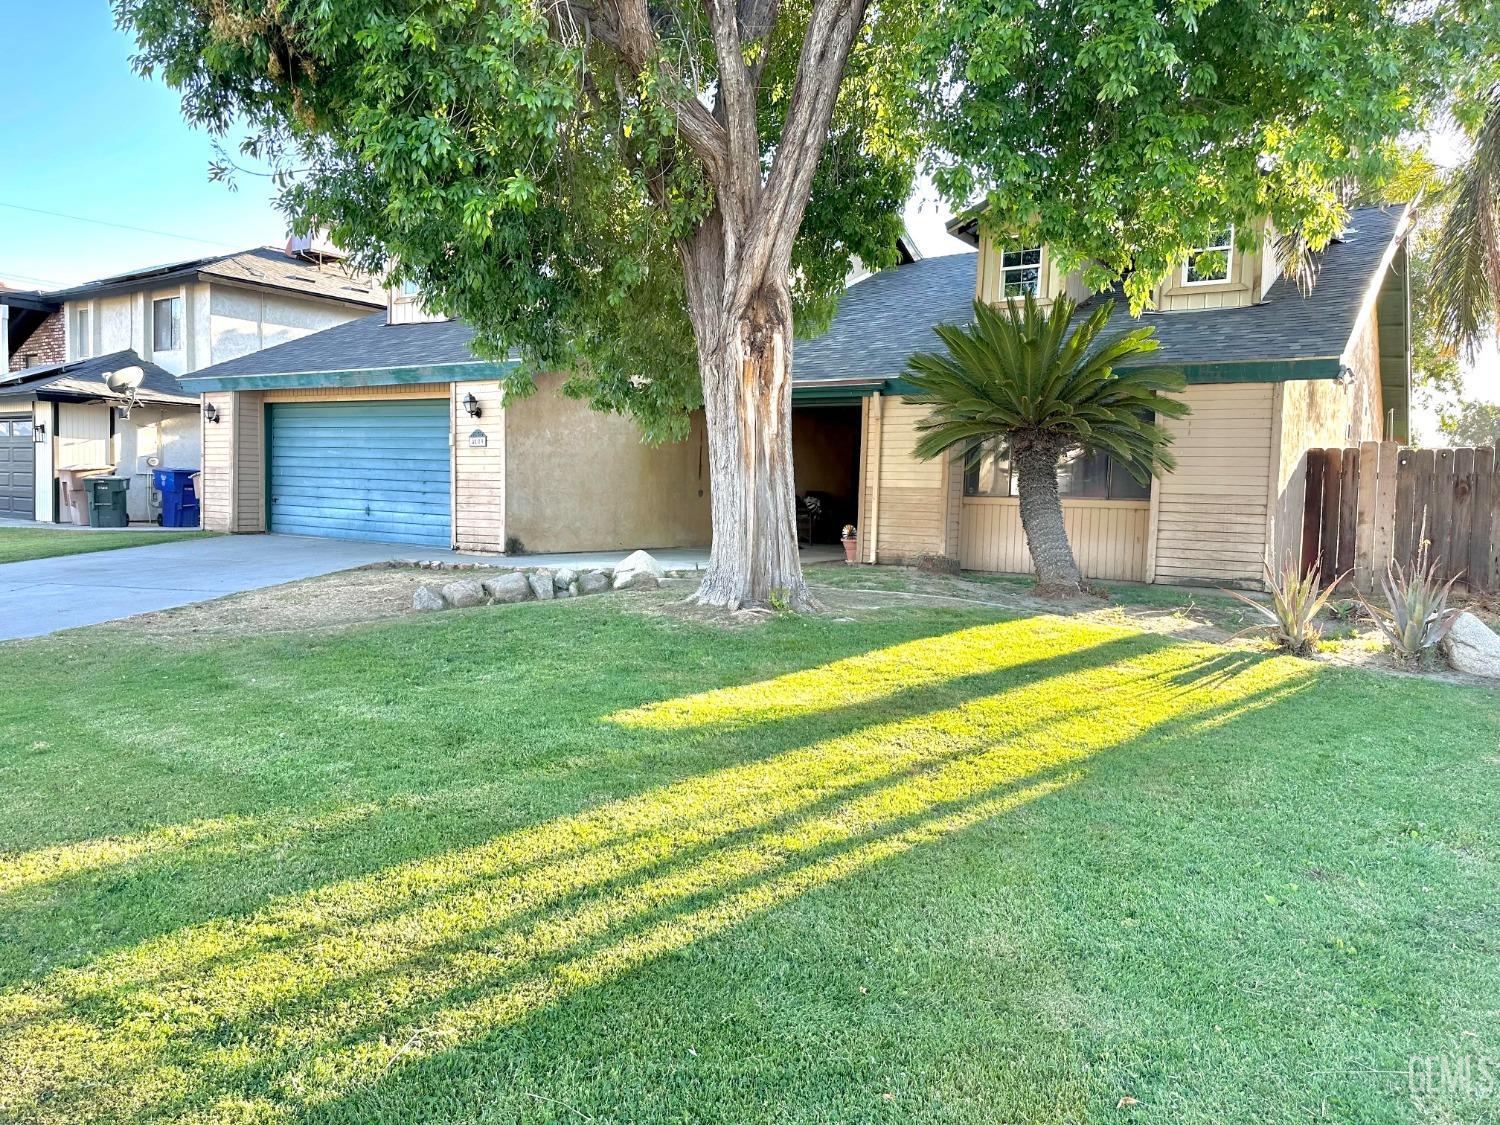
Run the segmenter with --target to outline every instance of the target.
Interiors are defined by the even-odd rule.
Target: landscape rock
[[[442,587],[441,593],[444,600],[455,608],[467,608],[482,605],[486,600],[486,594],[481,582],[471,579],[464,579],[448,583]]]
[[[482,584],[484,590],[491,600],[498,604],[507,604],[525,601],[532,597],[531,585],[524,574],[517,572],[511,572],[493,578],[485,579]]]
[[[586,595],[601,592],[609,588],[610,584],[610,579],[603,571],[594,570],[585,572],[578,578],[578,585],[579,593]]]
[[[614,568],[615,589],[627,588],[620,583],[621,577],[640,573],[646,573],[659,582],[666,575],[662,565],[648,553],[642,550],[636,550]]]
[[[1464,611],[1458,618],[1440,645],[1443,654],[1454,671],[1476,676],[1500,679],[1500,637],[1473,614]]]
[[[429,587],[424,585],[417,588],[413,596],[413,609],[419,611],[433,611],[445,609],[447,604],[442,595]]]
[[[613,581],[614,590],[639,589],[653,589],[660,586],[660,578],[647,570],[639,569],[628,571],[617,571]]]
[[[566,590],[577,578],[576,571],[568,567],[561,567],[553,575],[554,588],[560,592]]]
[[[532,591],[538,600],[549,600],[555,597],[555,590],[553,584],[553,576],[550,571],[541,570],[530,573],[527,577]]]

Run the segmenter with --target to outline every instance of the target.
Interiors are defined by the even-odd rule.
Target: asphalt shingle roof
[[[1306,296],[1292,282],[1279,278],[1259,304],[1241,308],[1144,313],[1135,323],[1154,326],[1161,348],[1150,358],[1153,364],[1200,364],[1340,357],[1353,332],[1360,309],[1401,220],[1402,208],[1367,207],[1353,211],[1345,233],[1321,253],[1318,282]],[[902,375],[912,354],[942,347],[932,330],[936,324],[971,321],[977,255],[967,254],[924,260],[882,271],[847,290],[827,334],[796,344],[794,378],[798,383],[839,378],[888,379]],[[1131,320],[1123,293],[1117,288],[1086,301],[1086,309],[1101,300],[1114,300],[1118,305],[1109,331],[1123,330]]]
[[[458,320],[387,325],[386,313],[382,311],[276,346],[192,372],[186,379],[347,371],[481,362],[469,346],[474,334],[472,329]]]
[[[383,288],[370,276],[352,271],[338,262],[323,264],[292,257],[275,247],[259,247],[235,253],[185,260],[111,276],[43,295],[54,300],[91,297],[114,291],[138,288],[147,283],[190,275],[213,278],[371,306],[383,306],[386,300]]]
[[[143,369],[144,377],[137,394],[137,401],[144,404],[197,405],[199,394],[184,390],[172,374],[154,363],[141,359],[134,350],[123,350],[68,363],[37,366],[9,373],[0,378],[0,397],[48,391],[60,395],[110,399],[121,398],[108,388],[105,377],[110,372],[133,365]]]

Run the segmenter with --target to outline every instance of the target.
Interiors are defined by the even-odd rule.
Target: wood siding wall
[[[981,239],[976,267],[976,297],[993,306],[1004,301],[1000,264],[1002,246],[1016,247],[1014,242],[998,243],[987,236]],[[1077,271],[1067,274],[1061,273],[1050,248],[1043,245],[1039,301],[1045,307],[1063,293],[1081,302],[1090,292],[1082,283],[1081,274]]]
[[[1260,586],[1268,539],[1268,511],[1271,488],[1273,415],[1279,385],[1266,383],[1191,385],[1183,395],[1194,411],[1187,418],[1162,423],[1175,435],[1171,449],[1178,468],[1156,483],[1151,504],[1155,563],[1149,570],[1151,581]]]
[[[506,534],[505,507],[505,468],[507,420],[502,389],[495,382],[452,383],[450,398],[451,431],[453,443],[453,535],[455,547],[460,550],[498,553],[504,550]],[[480,404],[481,414],[477,419],[469,416],[461,404],[467,394],[472,394]],[[476,432],[485,434],[485,446],[470,446],[470,436]]]
[[[897,398],[866,398],[865,413],[863,520],[874,527],[861,526],[860,558],[868,562],[910,564],[925,555],[955,555],[958,545],[958,514],[951,509],[956,492],[947,460],[918,461],[913,452],[918,435],[914,423],[926,414],[926,407],[906,405]]]
[[[1075,499],[1063,501],[1065,523],[1076,560],[1087,579],[1141,581],[1146,577],[1150,514],[1149,502]],[[1034,573],[1019,515],[1019,502],[1014,498],[969,497],[962,499],[960,562],[965,569],[1006,573]]]
[[[59,403],[55,466],[61,469],[111,468],[115,466],[111,437],[111,407],[97,403]]]
[[[264,497],[264,408],[262,392],[210,392],[203,395],[203,401],[214,405],[220,415],[217,422],[202,422],[203,467],[199,482],[199,492],[202,527],[206,530],[236,533],[253,533],[265,530]]]

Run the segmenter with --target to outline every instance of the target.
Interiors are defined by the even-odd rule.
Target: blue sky
[[[268,181],[240,176],[238,192],[208,181],[207,170],[213,155],[213,137],[184,123],[176,94],[158,80],[148,82],[131,71],[131,38],[115,29],[107,0],[54,0],[42,3],[5,2],[7,50],[0,71],[0,103],[6,107],[6,142],[0,154],[0,281],[14,288],[52,288],[146,265],[284,241],[286,223],[272,205]],[[164,232],[142,233],[17,209],[32,208]]]

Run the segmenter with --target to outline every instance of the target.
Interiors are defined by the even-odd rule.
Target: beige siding
[[[519,539],[527,551],[557,552],[662,547],[703,547],[709,544],[710,528],[706,438],[701,415],[695,416],[688,440],[658,447],[643,443],[637,424],[629,418],[593,411],[586,403],[560,394],[561,375],[541,376],[536,393],[508,404],[505,411],[504,457],[505,535]]]
[[[1145,579],[1151,504],[1145,501],[1124,501],[1072,499],[1063,501],[1065,524],[1074,555],[1086,579],[1140,581]],[[1030,573],[1034,571],[1019,514],[1019,501],[1013,498],[971,497],[962,499],[961,565],[966,569],[1007,573]]]
[[[1155,304],[1160,311],[1175,311],[1242,307],[1254,304],[1264,291],[1264,269],[1265,239],[1275,236],[1268,224],[1262,223],[1257,233],[1262,245],[1249,252],[1234,251],[1230,265],[1230,275],[1224,282],[1191,284],[1185,283],[1185,265],[1180,264],[1156,289]]]
[[[205,530],[224,532],[232,531],[233,513],[231,495],[234,461],[235,416],[238,396],[229,392],[206,392],[202,397],[205,408],[211,404],[218,412],[218,422],[202,422],[202,470],[198,487],[202,525]]]
[[[234,518],[231,530],[242,533],[262,532],[266,530],[265,498],[264,428],[265,412],[262,393],[257,392],[236,392],[238,401],[235,413],[235,442],[237,454],[233,475],[233,496]]]
[[[503,552],[505,540],[505,466],[506,418],[503,390],[494,382],[453,383],[450,399],[453,441],[453,534],[455,547],[463,551]],[[482,414],[477,418],[471,417],[462,406],[462,400],[471,393],[478,402]],[[484,434],[484,446],[471,446],[470,439],[473,434]]]
[[[263,395],[259,392],[208,392],[203,397],[205,404],[212,403],[220,413],[218,422],[202,422],[203,467],[199,487],[202,526],[207,530],[241,533],[265,531],[264,496],[264,414]]]
[[[951,480],[946,460],[920,461],[912,454],[918,436],[914,423],[926,413],[925,407],[907,405],[893,398],[874,399],[866,421],[865,522],[873,522],[874,540],[870,538],[870,528],[861,528],[861,557],[867,561],[901,564],[915,562],[920,556],[949,554]]]
[[[60,469],[113,468],[115,464],[111,439],[111,407],[96,403],[59,403],[58,432],[55,448],[56,467]]]
[[[1175,437],[1171,449],[1178,468],[1156,483],[1152,514],[1154,538],[1153,581],[1259,585],[1267,543],[1275,383],[1193,385],[1183,394],[1193,411],[1187,418],[1163,422]]]

